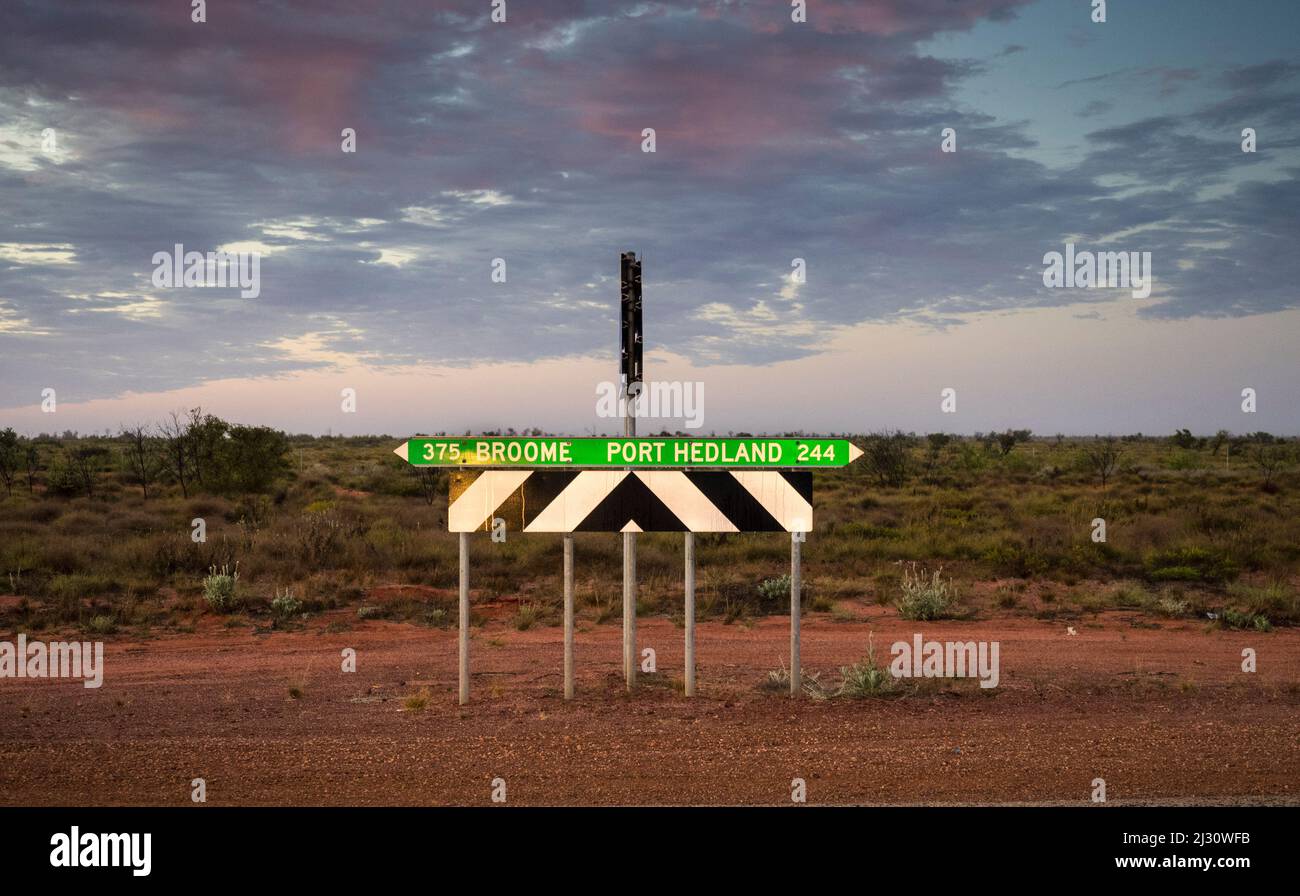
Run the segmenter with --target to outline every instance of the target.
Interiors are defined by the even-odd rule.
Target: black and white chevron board
[[[806,532],[813,530],[811,471],[553,470],[454,471],[450,477],[448,527],[451,532],[491,531],[495,519],[504,519],[507,531],[563,533],[584,532]]]

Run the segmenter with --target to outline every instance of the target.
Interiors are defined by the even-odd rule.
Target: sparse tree
[[[218,478],[218,455],[225,437],[229,429],[229,424],[214,415],[203,413],[201,408],[195,408],[190,411],[187,429],[187,441],[190,455],[189,464],[192,479],[205,486],[210,484],[210,480]]]
[[[29,488],[29,494],[34,494],[34,487],[37,474],[41,471],[40,463],[41,457],[38,445],[35,440],[29,439],[25,443],[23,452],[27,483]]]
[[[1001,454],[1004,457],[1010,454],[1016,445],[1020,442],[1028,441],[1032,434],[1031,430],[1026,429],[1022,430],[1008,430],[996,435],[995,438]]]
[[[1269,487],[1278,473],[1285,469],[1291,459],[1291,446],[1282,439],[1277,438],[1266,432],[1259,432],[1250,437],[1247,453],[1253,463],[1259,470],[1263,478],[1263,486]]]
[[[441,491],[441,486],[444,478],[439,470],[432,467],[408,465],[409,473],[414,476],[420,488],[421,493],[427,504],[432,505]]]
[[[237,492],[260,493],[268,491],[276,478],[288,469],[287,453],[289,449],[288,438],[283,432],[266,427],[232,425],[221,441],[218,457],[221,473],[221,484],[224,489]]]
[[[864,467],[874,475],[882,486],[902,486],[906,481],[909,470],[912,439],[900,431],[884,431],[868,435],[864,441]]]
[[[181,416],[180,412],[171,412],[168,419],[159,424],[158,429],[162,444],[163,455],[169,474],[175,477],[181,489],[183,498],[188,498],[189,486],[191,475],[191,451],[189,441],[189,421]]]
[[[156,478],[160,470],[161,464],[156,442],[145,425],[138,424],[131,428],[121,427],[120,436],[125,444],[125,459],[132,478],[142,489],[142,497],[147,500],[149,486]]]
[[[12,495],[13,485],[21,469],[22,461],[22,454],[19,437],[13,428],[6,428],[0,432],[0,480],[4,483],[8,495]]]
[[[927,449],[925,461],[925,474],[927,478],[933,478],[943,451],[952,442],[952,436],[946,433],[938,432],[926,434]]]
[[[1103,490],[1117,468],[1119,459],[1123,450],[1121,443],[1113,436],[1096,438],[1084,448],[1084,457],[1087,464],[1099,477]]]
[[[63,464],[57,475],[55,485],[58,491],[67,494],[83,493],[88,497],[94,498],[97,478],[109,455],[109,450],[104,446],[81,439],[75,446],[65,449]]]

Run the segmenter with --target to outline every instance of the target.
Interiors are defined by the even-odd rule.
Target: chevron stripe
[[[563,491],[522,528],[525,532],[573,532],[589,516],[620,482],[629,475],[627,471],[583,471],[578,473]]]
[[[711,471],[691,471],[685,474],[690,482],[704,494],[736,527],[737,531],[780,531],[784,528],[779,520],[770,513],[729,473],[721,475]]]
[[[640,479],[660,498],[667,507],[684,525],[687,531],[698,532],[734,532],[739,531],[734,523],[715,505],[680,471],[641,471],[634,474]]]
[[[490,519],[494,513],[520,486],[531,475],[531,471],[496,471],[490,476],[480,476],[470,479],[463,493],[449,501],[448,514],[449,531],[474,531],[490,523]]]
[[[732,474],[749,493],[777,520],[784,521],[790,530],[806,532],[811,531],[812,509],[810,501],[794,488],[786,477],[779,473],[774,475],[764,472],[738,471]],[[811,491],[809,476],[809,497]]]
[[[448,516],[449,531],[490,530],[494,518],[504,518],[508,532],[636,532],[675,531],[712,532],[812,531],[812,477],[809,471],[647,471],[603,470],[565,471],[460,471],[451,475]]]

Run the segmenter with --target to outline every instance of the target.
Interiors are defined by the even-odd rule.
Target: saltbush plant
[[[277,587],[276,596],[271,602],[271,610],[276,617],[283,619],[288,619],[301,613],[303,608],[303,602],[294,596],[291,588],[286,588],[282,593]]]
[[[229,612],[239,606],[240,598],[238,592],[238,561],[233,569],[224,564],[219,568],[215,565],[210,568],[210,573],[203,581],[204,597],[210,608],[221,613]]]
[[[902,617],[909,620],[926,621],[952,617],[953,601],[950,584],[942,579],[942,568],[929,573],[915,563],[904,566],[901,588],[901,595],[896,604]]]
[[[788,604],[791,586],[791,578],[788,574],[766,579],[758,585],[759,596],[763,605],[768,606],[781,604],[783,600]]]
[[[852,698],[887,697],[896,695],[900,692],[899,682],[887,668],[878,665],[874,647],[874,638],[872,634],[869,638],[867,653],[861,661],[850,666],[840,668],[842,683],[836,695]]]

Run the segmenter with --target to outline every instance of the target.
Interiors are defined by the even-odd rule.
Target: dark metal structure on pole
[[[641,386],[644,378],[643,360],[642,303],[642,281],[641,262],[633,252],[623,252],[621,256],[621,294],[620,311],[621,333],[621,352],[620,373],[629,396],[633,394],[633,385]]]
[[[634,252],[622,252],[620,266],[620,307],[621,347],[620,372],[626,401],[625,418],[625,435],[631,437],[636,435],[635,407],[634,401],[640,394],[643,383],[642,285],[641,262]],[[637,668],[636,635],[636,534],[626,530],[623,534],[623,657],[626,687],[629,692],[635,687]]]

